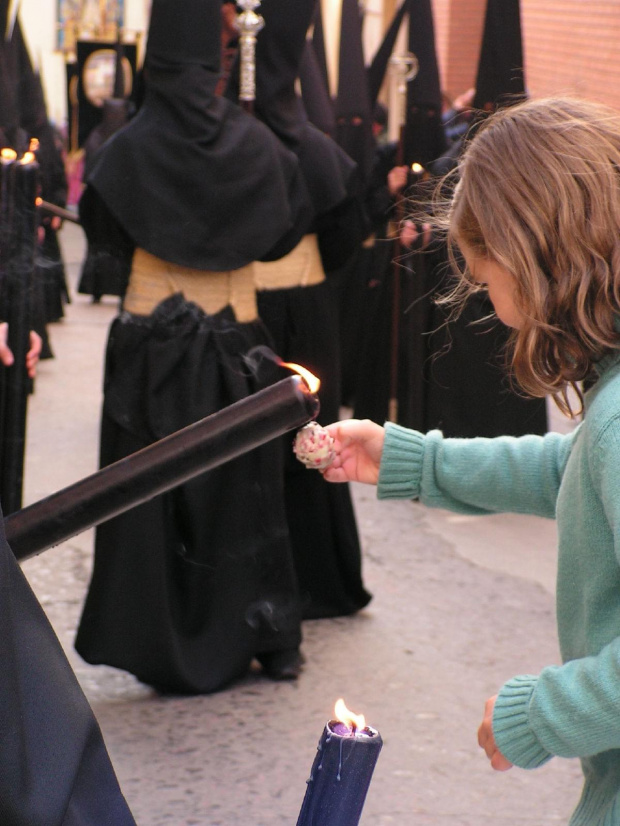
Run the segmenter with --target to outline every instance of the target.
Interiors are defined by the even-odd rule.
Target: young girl
[[[444,439],[438,430],[424,434],[389,423],[383,428],[369,421],[345,420],[330,426],[337,457],[324,475],[329,482],[356,481],[378,484],[378,498],[406,498],[463,513],[479,514],[509,511],[557,518],[559,539],[557,615],[563,665],[546,667],[539,675],[521,675],[509,680],[487,704],[478,737],[494,769],[536,768],[555,756],[581,758],[585,779],[581,800],[571,819],[571,826],[620,825],[620,116],[606,107],[564,98],[528,102],[496,113],[481,127],[462,158],[457,185],[447,212],[449,242],[459,247],[466,265],[459,287],[461,294],[484,286],[500,319],[513,329],[511,363],[515,379],[532,397],[553,393],[562,409],[568,410],[566,390],[573,383],[586,378],[593,383],[584,398],[584,420],[571,434],[462,440]]]

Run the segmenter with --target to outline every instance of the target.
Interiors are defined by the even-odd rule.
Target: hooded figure
[[[107,351],[101,446],[101,464],[108,464],[254,392],[268,381],[255,375],[245,355],[254,347],[273,344],[257,313],[252,261],[289,252],[303,234],[311,211],[297,159],[268,128],[229,101],[215,96],[221,48],[221,0],[153,0],[145,69],[146,98],[136,117],[102,147],[86,191],[113,216],[134,249],[124,311],[113,323]],[[77,651],[90,663],[105,663],[130,671],[143,681],[166,691],[201,693],[216,691],[246,673],[253,658],[268,658],[266,666],[273,677],[295,677],[298,671],[277,663],[276,653],[297,656],[301,638],[299,601],[285,515],[280,443],[267,444],[97,528],[94,570],[76,640]],[[90,217],[90,201],[82,216]]]
[[[419,68],[415,78],[407,85],[407,109],[403,155],[404,163],[410,165],[416,162],[426,167],[443,154],[447,147],[443,127],[441,90],[436,52],[433,16],[431,0],[410,0],[408,49],[418,58]]]
[[[303,364],[321,379],[319,421],[326,424],[338,417],[341,400],[336,295],[325,274],[343,265],[360,246],[366,227],[361,201],[361,188],[356,165],[337,143],[310,123],[295,87],[306,46],[306,34],[317,4],[314,0],[263,0],[260,11],[266,23],[257,40],[256,96],[255,113],[296,155],[309,193],[314,216],[308,231],[296,249],[279,261],[254,264],[259,314],[274,338],[278,354],[287,361]],[[285,440],[285,494],[291,541],[299,582],[304,618],[346,615],[362,608],[371,598],[362,585],[360,545],[348,486],[325,486],[319,474],[309,474],[290,451],[290,439]]]

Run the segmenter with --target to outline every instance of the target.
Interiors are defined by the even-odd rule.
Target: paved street
[[[507,516],[487,518],[454,516],[405,501],[377,502],[372,488],[356,485],[354,492],[363,544],[365,584],[375,596],[366,610],[351,618],[307,622],[304,627],[305,672],[297,683],[273,683],[257,671],[225,692],[203,697],[161,697],[122,671],[85,665],[72,649],[73,636],[89,578],[93,532],[87,532],[27,562],[23,568],[56,629],[99,720],[126,797],[140,826],[295,826],[319,736],[338,696],[382,733],[384,743],[361,820],[363,826],[485,826],[489,824],[534,824],[544,826],[566,823],[581,788],[577,762],[555,760],[535,772],[492,773],[475,739],[485,700],[515,673],[532,673],[558,660],[553,598],[555,528],[552,523],[534,518]],[[25,503],[33,502],[96,470],[103,355],[108,325],[117,309],[111,297],[96,306],[73,290],[84,247],[80,228],[67,224],[61,233],[74,296],[63,321],[49,327],[55,359],[42,363],[29,407]]]

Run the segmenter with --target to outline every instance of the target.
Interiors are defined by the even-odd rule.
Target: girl
[[[460,161],[459,180],[444,216],[450,246],[458,245],[465,263],[457,294],[485,287],[500,319],[512,329],[510,357],[514,377],[530,396],[554,395],[560,407],[570,413],[566,388],[585,378],[592,384],[583,401],[585,419],[571,434],[488,439],[444,439],[438,430],[424,435],[389,423],[384,428],[368,421],[350,420],[330,425],[337,456],[324,475],[331,483],[352,480],[378,484],[378,497],[418,499],[427,505],[476,514],[509,511],[557,518],[559,539],[557,615],[563,665],[511,679],[487,703],[478,741],[495,769],[536,768],[555,756],[581,758],[585,779],[582,797],[571,819],[571,826],[620,825],[620,446],[620,116],[606,107],[564,98],[528,102],[494,114],[478,131]]]

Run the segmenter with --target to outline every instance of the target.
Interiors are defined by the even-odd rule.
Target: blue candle
[[[377,730],[365,725],[364,719],[347,711],[343,701],[338,701],[336,714],[344,719],[328,721],[319,742],[298,820],[296,826],[358,826],[371,779],[382,745],[382,739]],[[338,708],[345,710],[339,714]]]

